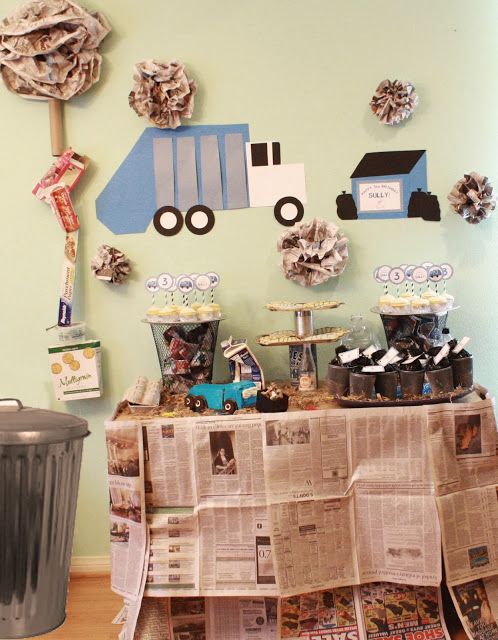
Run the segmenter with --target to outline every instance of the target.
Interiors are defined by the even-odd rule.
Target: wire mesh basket
[[[434,314],[389,315],[380,313],[388,346],[392,346],[395,341],[407,336],[411,336],[415,338],[427,348],[440,344],[442,339],[442,332],[446,325],[448,313]]]
[[[211,382],[218,329],[220,319],[201,322],[167,323],[150,323],[161,370],[163,384],[171,393],[185,393],[195,384]]]

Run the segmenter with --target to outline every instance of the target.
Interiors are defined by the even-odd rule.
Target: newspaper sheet
[[[148,421],[143,423],[143,432],[145,467],[145,488],[147,507],[155,507],[194,506],[197,502],[195,476],[193,456],[192,421],[187,419],[182,421],[160,420]]]
[[[373,580],[414,583],[421,585],[434,586],[439,585],[441,578],[441,560],[440,531],[437,512],[430,486],[419,485],[415,488],[405,483],[362,483],[355,487],[356,539],[360,582],[367,582]]]
[[[279,595],[287,595],[319,589],[339,587],[374,580],[390,580],[407,584],[438,585],[441,579],[440,533],[431,480],[429,458],[426,443],[426,414],[424,406],[411,408],[318,411],[311,413],[281,414],[277,417],[264,416],[264,461],[266,492],[271,518],[271,534]]]
[[[213,505],[199,510],[200,544],[200,576],[201,592],[206,595],[265,595],[277,595],[273,558],[268,525],[268,517],[266,505],[256,507],[240,505],[236,506]]]
[[[467,405],[441,405],[433,407],[428,411],[428,434],[439,515],[442,532],[443,550],[448,585],[454,585],[476,579],[498,574],[498,459],[496,453],[496,426],[492,400],[485,400]]]
[[[206,598],[209,623],[208,627],[207,640],[277,640],[278,599],[269,597],[246,597],[242,598]]]
[[[147,522],[149,526],[150,538],[150,547],[147,580],[145,595],[149,596],[186,595],[199,592],[199,535],[198,516],[193,507],[171,507],[153,510],[147,513]]]
[[[335,589],[321,590],[288,597],[281,599],[280,604],[279,621],[280,637],[285,640],[357,640],[364,637],[361,628],[361,611],[354,593],[354,588],[350,586]]]
[[[470,640],[498,640],[498,576],[475,580],[449,588],[456,609],[465,630]]]
[[[259,416],[246,416],[228,417],[220,419],[206,418],[195,422],[193,429],[195,465],[199,504],[203,504],[213,496],[222,496],[232,500],[236,495],[262,496],[264,503],[265,489],[262,444],[262,422]]]
[[[110,496],[110,528],[112,573],[111,578],[112,589],[124,597],[133,601],[139,597],[146,554],[147,536],[145,517],[144,470],[143,442],[140,425],[135,422],[107,422],[106,427],[106,441],[108,460],[108,481]]]
[[[439,639],[450,640],[443,615],[441,593],[438,588],[381,582],[362,585],[354,589],[359,599],[364,631],[363,638],[367,640],[435,640]]]

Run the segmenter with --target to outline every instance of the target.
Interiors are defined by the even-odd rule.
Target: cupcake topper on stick
[[[155,295],[160,289],[159,285],[158,284],[158,279],[155,277],[150,277],[152,278],[148,278],[145,284],[145,287],[150,294],[151,292],[152,298],[152,306],[155,306]]]
[[[52,155],[59,156],[63,151],[62,102],[85,92],[99,79],[102,58],[98,52],[98,46],[109,32],[110,27],[104,16],[99,12],[90,13],[80,7],[72,0],[32,0],[13,9],[0,24],[0,70],[5,84],[10,91],[28,99],[48,100],[52,149]]]

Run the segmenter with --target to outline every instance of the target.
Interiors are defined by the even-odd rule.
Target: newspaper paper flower
[[[122,284],[128,277],[131,271],[130,261],[126,255],[120,251],[108,245],[101,245],[98,249],[96,254],[91,263],[91,268],[97,278],[108,282],[112,284]]]
[[[297,282],[303,286],[315,286],[326,281],[331,277],[340,275],[344,270],[348,257],[348,240],[335,225],[322,219],[316,218],[310,221],[299,222],[280,236],[277,247],[282,257],[282,268],[286,278]]]
[[[455,212],[462,216],[464,220],[471,224],[476,224],[489,217],[496,206],[497,199],[494,190],[487,177],[481,175],[475,172],[469,174],[465,174],[454,186],[448,196],[451,205]]]
[[[105,18],[101,13],[89,13],[70,0],[34,0],[17,7],[0,23],[0,66],[3,79],[8,89],[26,98],[48,98],[67,100],[86,91],[99,79],[102,59],[96,48],[111,29]]]
[[[371,100],[370,105],[372,111],[381,122],[388,125],[396,125],[410,116],[418,104],[419,97],[416,93],[413,85],[409,82],[405,82],[396,80],[392,81],[385,79],[378,86]]]
[[[134,86],[129,95],[129,104],[139,116],[146,116],[156,127],[176,129],[181,123],[181,118],[190,118],[193,112],[194,104],[194,98],[197,88],[195,81],[187,77],[184,65],[177,61],[165,63],[154,60],[146,60],[135,65]]]

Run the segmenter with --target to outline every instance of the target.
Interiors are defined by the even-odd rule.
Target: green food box
[[[102,393],[101,354],[101,345],[99,339],[71,344],[48,347],[49,359],[56,399],[60,401],[66,401],[101,397]]]

